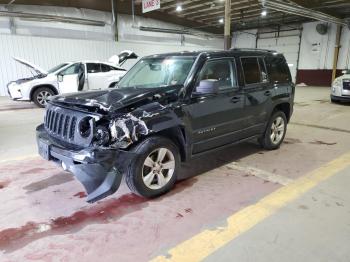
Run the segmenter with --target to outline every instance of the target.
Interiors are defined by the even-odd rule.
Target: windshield
[[[49,70],[48,71],[49,75],[51,73],[53,73],[67,65],[69,65],[67,63],[63,63],[61,64],[60,64],[54,67]]]
[[[183,85],[190,71],[196,57],[166,57],[164,58],[146,58],[139,61],[121,80],[118,85],[119,88],[135,87],[148,88],[153,88],[177,85]]]

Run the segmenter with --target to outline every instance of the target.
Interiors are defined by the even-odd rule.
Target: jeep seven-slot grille
[[[54,109],[47,108],[47,110],[45,120],[45,127],[48,132],[52,135],[68,142],[74,140],[75,130],[77,119],[77,117],[69,115],[68,112],[54,110]]]

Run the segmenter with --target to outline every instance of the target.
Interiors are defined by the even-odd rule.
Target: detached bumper
[[[39,154],[45,159],[48,160],[53,161],[62,166],[64,170],[71,172],[83,185],[88,195],[87,198],[87,202],[92,203],[104,198],[116,192],[120,185],[125,168],[128,166],[134,154],[130,152],[114,149],[94,148],[90,148],[76,151],[72,150],[67,150],[58,144],[49,137],[43,125],[41,125],[36,128],[37,134],[37,141]]]

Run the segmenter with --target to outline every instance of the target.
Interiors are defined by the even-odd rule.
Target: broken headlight
[[[85,118],[81,119],[78,125],[78,129],[81,136],[81,137],[86,138],[90,136],[91,132],[90,120],[93,119],[90,117],[83,117]]]
[[[98,146],[105,146],[109,144],[111,137],[108,129],[104,126],[98,126],[96,129],[94,140],[94,144]]]

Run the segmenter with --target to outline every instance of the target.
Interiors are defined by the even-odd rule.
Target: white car
[[[350,70],[342,71],[343,75],[335,79],[332,85],[331,92],[331,101],[334,102],[350,102]]]
[[[114,86],[125,73],[127,70],[120,67],[126,60],[138,58],[134,52],[126,50],[122,52],[117,56],[110,57],[109,62],[89,61],[69,62],[58,65],[51,69],[46,71],[31,63],[19,58],[13,58],[18,62],[26,66],[31,70],[33,77],[21,79],[8,83],[7,86],[8,93],[13,100],[20,101],[33,101],[38,107],[45,107],[47,98],[53,95],[82,91],[106,89]]]

